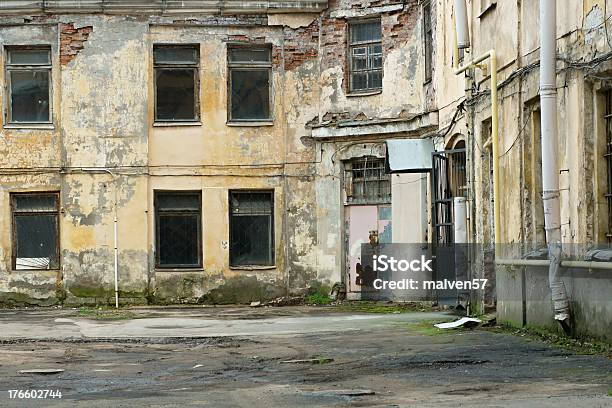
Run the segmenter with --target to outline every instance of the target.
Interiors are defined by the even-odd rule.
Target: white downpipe
[[[458,244],[463,244],[467,243],[467,201],[465,197],[455,197],[453,205],[454,211],[454,242]]]
[[[569,324],[569,303],[564,285],[559,276],[559,270],[562,250],[561,235],[559,184],[559,170],[557,156],[558,142],[557,131],[556,55],[556,0],[540,0],[540,88],[541,122],[542,172],[543,201],[546,237],[550,262],[549,271],[549,281],[554,309],[555,319],[563,323],[564,327]]]
[[[117,196],[115,192],[114,215],[114,279],[115,301],[115,306],[118,310],[119,306],[118,281],[118,229],[117,206]],[[115,190],[116,192],[116,185]]]
[[[469,30],[467,8],[465,0],[455,0],[455,18],[457,41],[457,47],[461,49],[470,48],[470,43]]]
[[[470,280],[468,273],[468,260],[466,248],[466,244],[468,240],[467,227],[467,201],[465,197],[456,197],[453,199],[454,241],[454,245],[455,277],[457,281],[466,281]],[[465,309],[469,311],[470,290],[457,290],[458,304]]]

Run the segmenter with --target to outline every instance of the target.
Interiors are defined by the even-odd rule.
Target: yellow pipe
[[[499,170],[499,152],[498,121],[498,98],[497,75],[497,63],[495,50],[490,50],[463,66],[455,69],[453,74],[458,75],[470,68],[474,67],[482,69],[478,64],[488,58],[490,62],[491,90],[491,105],[492,127],[491,138],[493,161],[493,175],[494,221],[494,231],[496,244],[501,242],[500,219]],[[458,52],[456,45],[455,52]]]

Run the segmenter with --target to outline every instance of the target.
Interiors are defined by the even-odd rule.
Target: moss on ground
[[[306,304],[313,305],[328,305],[333,302],[332,301],[332,300],[328,295],[320,293],[316,293],[309,295],[306,300]]]
[[[78,311],[78,316],[90,319],[97,320],[119,320],[139,318],[137,314],[129,310],[124,309],[104,308],[101,307],[97,308],[93,308],[81,307]]]
[[[528,326],[523,328],[519,328],[508,325],[498,325],[498,326],[487,328],[481,328],[484,330],[515,335],[527,338],[531,340],[539,340],[549,344],[577,354],[593,355],[597,354],[612,358],[612,344],[588,338],[571,338],[541,327],[535,326]]]
[[[436,309],[430,305],[416,302],[402,303],[387,303],[371,301],[350,301],[348,302],[344,302],[335,306],[332,310],[343,312],[360,313],[375,313],[384,314],[397,313],[420,312],[434,311]]]

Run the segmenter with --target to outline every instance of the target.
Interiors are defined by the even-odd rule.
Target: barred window
[[[59,244],[58,193],[12,193],[11,200],[13,231],[13,269],[18,270],[42,270],[59,268]]]
[[[9,123],[51,123],[51,47],[7,47],[6,77],[9,99],[7,116]]]
[[[201,192],[178,192],[155,192],[156,240],[156,263],[158,268],[197,268],[202,266],[201,221]]]
[[[348,203],[358,204],[391,203],[391,188],[390,175],[385,173],[385,164],[384,159],[369,157],[365,157],[345,163],[345,189]]]
[[[263,121],[271,119],[271,100],[270,96],[271,78],[271,50],[270,46],[264,47],[230,46],[228,50],[229,89],[229,121]]]
[[[380,20],[361,21],[351,22],[349,26],[349,44],[350,92],[360,92],[378,90],[382,89],[382,78],[383,74],[382,57],[382,45],[381,24]]]
[[[246,266],[251,265],[270,266],[274,265],[273,191],[230,191],[230,266]]]
[[[156,45],[153,50],[155,77],[155,121],[197,121],[199,116],[198,105],[199,76],[198,72],[199,52],[197,46]]]

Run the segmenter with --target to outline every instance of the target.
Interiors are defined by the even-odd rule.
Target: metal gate
[[[467,191],[466,180],[466,149],[455,149],[432,153],[432,215],[433,237],[433,245],[453,244],[454,240],[453,233],[454,229],[453,216],[453,197],[466,196]]]

